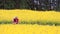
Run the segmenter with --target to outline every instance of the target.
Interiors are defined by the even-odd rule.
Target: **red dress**
[[[16,24],[18,24],[18,18],[14,18],[13,22]]]

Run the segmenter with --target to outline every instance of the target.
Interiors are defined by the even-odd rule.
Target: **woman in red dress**
[[[18,24],[19,19],[16,17],[13,19],[13,23],[15,24]]]

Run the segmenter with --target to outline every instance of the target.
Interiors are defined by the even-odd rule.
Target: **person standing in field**
[[[15,24],[18,24],[19,20],[16,16],[13,20],[14,25]]]

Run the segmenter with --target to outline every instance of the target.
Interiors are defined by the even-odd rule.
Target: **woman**
[[[15,24],[18,24],[19,19],[16,17],[13,19],[13,23]]]

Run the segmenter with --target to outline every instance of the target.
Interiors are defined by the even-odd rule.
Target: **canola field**
[[[0,25],[0,34],[60,34],[60,26],[49,26],[45,25],[47,26],[40,25],[34,24],[36,25],[28,25],[24,24],[26,25],[20,24],[15,24],[17,25],[9,24],[2,24],[4,25]]]
[[[18,17],[19,21],[49,21],[56,22],[60,22],[60,12],[52,11],[39,11],[27,10],[21,10],[15,9],[17,10],[0,10],[0,21],[6,20],[9,21],[13,20],[14,17]]]
[[[17,10],[0,10],[0,21],[6,21],[4,20],[9,21],[10,21],[15,17],[17,16],[19,19],[19,21],[37,21],[35,20],[40,21],[46,21],[59,22],[60,24],[60,12],[50,11],[40,11],[26,10],[21,10],[15,9]],[[60,26],[53,26],[45,25],[41,25],[33,24],[35,25],[27,24],[0,24],[0,34],[60,34]]]

